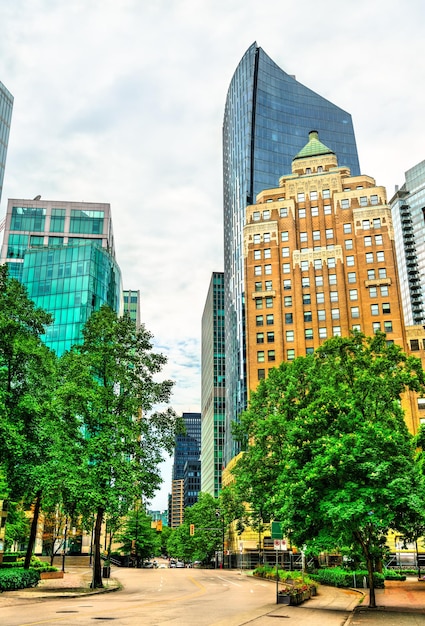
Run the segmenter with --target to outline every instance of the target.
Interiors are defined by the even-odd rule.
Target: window
[[[307,242],[308,240],[308,236],[307,232],[300,232],[300,242],[303,243]]]
[[[309,267],[309,263],[308,260],[303,260],[300,265],[301,267],[301,271],[308,271]]]
[[[370,197],[370,201],[371,205],[377,205],[378,203],[378,196],[376,195],[371,195]]]
[[[313,338],[313,329],[305,329],[305,339],[308,340],[312,340]]]
[[[381,219],[379,218],[374,218],[373,221],[373,228],[376,229],[382,228],[381,227]]]
[[[270,219],[270,210],[264,210],[263,213],[263,219]]]
[[[264,267],[264,271],[266,275],[268,275],[272,274],[272,265],[270,264],[266,264]]]
[[[271,291],[272,289],[272,281],[270,280],[266,280],[265,283],[265,290],[267,291]]]
[[[326,339],[327,337],[327,331],[326,327],[319,327],[319,338],[322,339]]]
[[[378,262],[385,262],[385,258],[384,251],[377,251],[376,256]]]
[[[264,323],[263,316],[261,315],[257,315],[256,318],[256,325],[259,326],[263,326],[263,321]]]
[[[411,339],[410,342],[410,347],[412,351],[418,351],[420,348],[419,344],[419,340],[415,339]]]
[[[70,233],[81,234],[99,234],[103,232],[104,211],[85,211],[71,209],[70,228]]]
[[[380,287],[380,295],[385,297],[389,295],[389,290],[387,285],[383,285],[381,286]]]
[[[273,325],[274,323],[274,315],[272,314],[267,314],[266,317],[266,324],[269,325]]]
[[[392,332],[393,330],[392,321],[384,321],[384,331],[385,333]]]
[[[311,207],[311,216],[314,217],[318,216],[319,215],[319,211],[318,206],[313,206],[315,207]]]
[[[265,298],[266,308],[273,308],[273,298],[271,297],[267,297]]]
[[[324,205],[324,214],[327,215],[331,214],[332,213],[331,206],[332,205]]]
[[[254,274],[257,275],[261,275],[262,271],[262,267],[259,265],[254,267]]]
[[[314,348],[312,347],[307,347],[306,350],[306,355],[311,354],[315,353],[314,352]]]
[[[377,292],[377,287],[370,287],[369,290],[369,294],[371,298],[373,298],[377,297],[378,293]]]
[[[378,271],[378,277],[381,278],[386,278],[387,276],[386,272],[386,268],[379,268]]]
[[[368,220],[363,220],[362,223],[362,229],[364,230],[368,230],[370,227],[370,221]]]
[[[381,330],[381,326],[380,322],[373,322],[372,326],[374,334],[375,334]]]
[[[291,268],[290,263],[284,263],[282,266],[282,271],[285,275],[285,273],[289,273],[291,272]]]
[[[326,229],[325,234],[326,232],[326,239],[332,239],[334,236],[333,229]]]
[[[302,287],[304,288],[308,288],[310,285],[310,281],[309,277],[302,277]]]
[[[267,334],[267,342],[270,343],[274,343],[275,339],[274,332],[272,331],[268,331]]]
[[[348,209],[350,206],[350,199],[342,199],[341,202],[341,208],[344,209]]]
[[[315,278],[315,283],[316,287],[319,287],[323,286],[323,275],[316,275]]]
[[[359,324],[353,324],[352,326],[352,330],[355,331],[361,332],[361,325]]]
[[[305,194],[303,193],[298,193],[297,196],[297,201],[300,202],[304,202],[305,200]]]
[[[269,243],[270,241],[270,233],[268,232],[263,234],[263,239],[264,243]]]
[[[349,239],[345,240],[345,248],[346,250],[350,250],[353,249],[353,241],[352,239]]]
[[[258,380],[264,380],[265,378],[265,369],[259,369],[257,370]]]
[[[268,361],[275,361],[275,350],[268,350],[267,357],[268,355]]]
[[[329,257],[327,260],[327,264],[328,268],[335,268],[336,266],[336,261],[335,257]]]
[[[265,250],[264,248],[264,258],[266,259],[270,259],[271,257],[271,250],[270,248],[266,248]]]
[[[323,189],[322,192],[322,196],[325,200],[326,199],[330,198],[330,189]]]
[[[284,290],[290,290],[291,288],[291,279],[285,279],[283,282],[283,286]]]
[[[264,333],[262,332],[256,334],[256,340],[257,344],[261,344],[264,343]]]
[[[324,303],[325,298],[324,297],[324,292],[317,292],[316,295],[316,302],[319,303]]]
[[[292,330],[286,330],[285,335],[287,343],[288,342],[293,342],[294,340],[294,331]]]
[[[282,257],[289,257],[290,255],[289,247],[283,247],[282,250]]]
[[[261,292],[262,290],[262,282],[255,282],[255,291],[257,292]]]
[[[304,314],[304,322],[311,322],[312,320],[312,312],[310,311],[305,311]]]
[[[378,245],[383,245],[383,238],[381,234],[377,235],[375,235],[375,244]]]
[[[306,216],[306,209],[304,208],[298,210],[298,217],[301,218],[305,218]]]
[[[374,261],[374,256],[372,252],[368,253],[367,252],[365,256],[366,260],[366,263],[373,263]]]
[[[286,208],[281,208],[280,211],[280,216],[281,218],[289,216],[288,215],[288,209]]]
[[[257,362],[264,362],[265,360],[265,355],[264,351],[257,351]]]
[[[260,221],[260,212],[258,211],[254,211],[256,212],[253,212],[252,216],[254,221]]]
[[[289,232],[287,231],[282,231],[281,234],[281,240],[282,242],[290,240],[289,239]]]
[[[368,200],[366,196],[361,196],[359,199],[359,205],[363,207],[368,205]]]
[[[311,168],[309,167],[307,167],[305,171],[306,174],[310,175],[311,173]]]
[[[358,293],[357,289],[350,289],[349,292],[349,299],[353,301],[358,299]]]
[[[50,225],[50,233],[60,233],[64,232],[65,226],[65,219],[66,209],[56,209],[52,208],[51,212]]]
[[[330,274],[329,273],[328,278],[329,285],[336,285],[337,283],[337,278],[336,274]]]
[[[292,324],[293,322],[293,314],[291,313],[285,313],[285,324]]]
[[[350,256],[352,255],[346,257],[346,265],[349,266],[353,266],[355,265],[354,256]]]
[[[311,298],[310,294],[303,294],[302,298],[303,300],[303,304],[310,304],[311,302]]]
[[[322,260],[320,259],[315,259],[314,262],[314,269],[317,270],[321,270],[322,268]]]
[[[330,294],[330,301],[333,302],[338,302],[338,292],[336,291],[331,291]]]
[[[289,307],[292,306],[292,296],[284,296],[284,305],[285,307]]]
[[[348,272],[348,283],[356,283],[356,272]]]
[[[311,191],[310,194],[310,200],[317,200],[318,198],[318,192],[316,191]]]
[[[253,242],[254,244],[258,244],[261,243],[261,238],[260,234],[254,234],[253,237]]]
[[[320,241],[320,230],[317,230],[313,231],[313,240],[316,241]]]
[[[351,316],[352,318],[356,318],[360,317],[359,307],[357,306],[355,307],[351,307]]]
[[[323,309],[319,309],[317,312],[318,321],[325,321],[326,319],[326,311]]]
[[[255,298],[255,303],[256,309],[262,309],[263,307],[263,305],[262,298]]]
[[[254,249],[254,260],[260,260],[261,258],[261,250],[256,249],[255,251]]]
[[[374,280],[376,277],[375,269],[368,269],[367,272],[368,280]]]
[[[365,237],[364,238],[364,246],[367,247],[372,246],[372,238],[371,236],[367,236]]]
[[[331,309],[331,316],[333,320],[339,319],[340,317],[340,312],[339,308],[335,308]]]
[[[343,228],[344,235],[345,234],[350,234],[352,231],[352,224],[350,223],[344,223]]]
[[[333,336],[341,336],[341,327],[339,326],[333,326]]]
[[[288,349],[287,352],[287,361],[290,361],[295,359],[295,350],[293,349]]]
[[[377,304],[372,304],[371,307],[371,315],[374,316],[378,316],[379,314],[379,305]]]
[[[382,303],[382,313],[385,314],[389,314],[391,312],[390,303]]]

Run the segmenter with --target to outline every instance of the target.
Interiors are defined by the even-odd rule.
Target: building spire
[[[299,153],[295,156],[293,160],[309,157],[318,156],[328,154],[336,154],[318,139],[318,131],[313,130],[309,132],[309,141]]]

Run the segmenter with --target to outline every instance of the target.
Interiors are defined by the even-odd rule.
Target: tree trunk
[[[367,559],[368,578],[369,584],[369,608],[376,608],[375,588],[374,583],[374,578],[373,574],[374,574],[373,560],[369,557]]]
[[[40,489],[36,495],[36,500],[35,500],[33,517],[31,527],[30,535],[27,549],[24,564],[24,569],[29,569],[30,565],[31,557],[33,553],[36,539],[38,522],[41,504],[41,499],[42,493]]]
[[[103,519],[104,513],[104,509],[98,506],[96,519],[95,523],[93,545],[94,549],[93,572],[91,588],[103,588],[102,576],[101,557],[100,551],[101,547],[100,543],[101,533],[101,527]]]

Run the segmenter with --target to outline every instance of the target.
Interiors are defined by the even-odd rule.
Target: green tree
[[[235,471],[237,481],[244,485],[248,501],[254,503],[258,497],[272,518],[282,520],[285,531],[294,544],[314,552],[352,546],[354,551],[360,549],[369,571],[370,607],[376,607],[373,574],[384,554],[387,535],[391,529],[414,538],[423,530],[424,483],[415,456],[414,440],[407,430],[400,401],[401,394],[408,389],[424,393],[424,375],[419,359],[406,356],[398,346],[386,343],[385,335],[379,334],[369,339],[356,332],[351,338],[334,338],[324,343],[314,354],[271,370],[268,377],[252,395],[249,408],[242,417],[238,432],[249,439],[249,444]],[[257,468],[267,486],[262,495],[256,473]]]
[[[100,535],[102,521],[108,512],[114,514],[121,508],[132,509],[134,502],[142,497],[151,498],[161,483],[159,468],[165,452],[172,453],[176,432],[182,423],[170,407],[162,411],[154,411],[154,407],[169,402],[173,382],[168,380],[158,381],[157,377],[166,362],[166,357],[152,351],[152,336],[143,326],[138,330],[128,316],[119,317],[106,305],[92,315],[84,328],[82,345],[74,347],[69,357],[69,391],[73,386],[72,376],[78,375],[80,390],[78,397],[74,399],[73,412],[80,417],[82,430],[84,434],[84,452],[85,460],[76,480],[80,494],[79,502],[88,516],[95,511],[93,587],[102,587]]]
[[[151,519],[141,507],[137,506],[133,510],[129,512],[123,526],[122,531],[117,534],[117,541],[121,544],[120,551],[126,554],[132,555],[136,561],[136,567],[140,567],[144,560],[149,558],[157,552],[160,541],[157,531],[151,527]]]

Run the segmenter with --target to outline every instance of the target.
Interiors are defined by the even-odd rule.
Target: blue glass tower
[[[242,58],[231,80],[226,100],[223,128],[224,249],[226,350],[226,426],[224,459],[226,464],[239,451],[232,437],[231,424],[246,407],[247,397],[245,355],[243,237],[246,205],[253,203],[257,194],[264,189],[276,187],[280,176],[291,173],[291,161],[305,145],[305,139],[311,130],[318,130],[321,139],[337,156],[339,165],[349,167],[353,176],[360,174],[354,131],[350,114],[304,86],[277,66],[257,44],[253,43]]]
[[[6,157],[7,152],[13,105],[13,97],[2,83],[0,81],[0,199],[1,199],[4,176]]]

